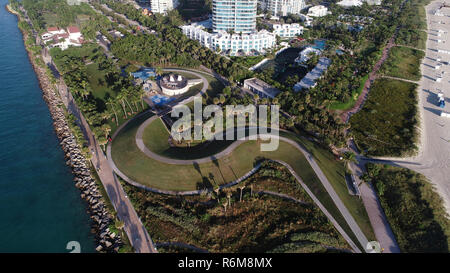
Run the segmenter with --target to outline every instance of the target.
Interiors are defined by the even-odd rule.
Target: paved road
[[[361,245],[365,247],[368,241],[352,216],[343,203],[326,177],[309,152],[296,142],[290,139],[280,136],[271,135],[271,137],[276,137],[285,142],[290,144],[305,156],[307,160],[324,186],[326,190],[350,227]],[[138,129],[136,136],[136,141],[138,148],[148,156],[154,159],[168,164],[179,165],[191,165],[194,163],[202,164],[223,157],[229,154],[237,147],[244,142],[248,140],[248,136],[244,139],[238,140],[234,142],[223,151],[215,155],[197,159],[187,160],[181,160],[165,157],[154,153],[145,146],[142,140],[142,135],[144,130],[150,123],[158,118],[158,116],[152,116],[143,123]],[[132,181],[133,183],[140,184],[132,180],[118,170],[112,159],[110,146],[109,145],[107,153],[112,167],[119,173],[121,177],[127,181]],[[301,184],[303,182],[300,178],[287,163],[279,161],[288,168]],[[325,214],[337,224],[324,207],[320,205]],[[351,240],[347,240],[353,244],[352,248],[358,249]],[[312,194],[303,183],[302,185],[308,192]],[[270,136],[268,135],[260,134],[260,136],[265,137]],[[314,196],[310,196],[314,199],[319,200]],[[245,130],[245,128],[240,128],[239,130]],[[116,134],[120,131],[121,130],[117,130]]]
[[[358,156],[357,163],[350,163],[349,168],[353,174],[357,185],[359,185],[359,189],[363,203],[367,212],[369,219],[374,231],[376,239],[380,244],[381,248],[383,249],[383,253],[400,253],[400,249],[398,245],[394,234],[393,233],[380,202],[377,194],[373,186],[362,181],[359,177],[366,171],[365,168],[366,161],[362,160]],[[352,140],[350,146],[354,152],[357,153],[356,147]]]
[[[71,113],[78,119],[81,128],[88,142],[90,150],[93,151],[92,163],[98,170],[97,172],[110,200],[116,211],[119,219],[124,222],[124,229],[130,241],[136,252],[141,253],[156,253],[157,251],[146,229],[142,223],[129,199],[126,195],[120,183],[111,168],[106,157],[94,137],[87,122],[78,108],[71,94],[60,76],[60,81],[58,85],[58,90],[64,104]],[[45,62],[49,65],[53,63],[50,56],[46,55],[44,50],[43,57]]]

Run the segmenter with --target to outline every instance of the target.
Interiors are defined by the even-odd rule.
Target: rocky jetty
[[[37,76],[43,93],[43,97],[49,108],[53,120],[53,124],[61,146],[65,154],[66,164],[70,166],[74,175],[75,186],[80,189],[82,198],[87,202],[87,211],[92,220],[92,232],[96,234],[97,252],[118,252],[119,248],[124,244],[120,235],[109,230],[109,226],[114,223],[114,218],[109,212],[95,180],[91,175],[88,161],[84,157],[80,148],[66,120],[65,111],[62,101],[54,86],[50,81],[45,68],[37,65],[31,52],[27,49],[29,59],[34,69]],[[23,33],[25,42],[27,33]]]

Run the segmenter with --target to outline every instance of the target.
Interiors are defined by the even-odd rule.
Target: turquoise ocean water
[[[52,120],[47,106],[43,100],[39,85],[23,45],[22,35],[17,26],[17,18],[5,10],[6,0],[0,0],[0,252],[69,252],[66,248],[68,241],[78,241],[81,245],[81,252],[94,252],[94,236],[90,232],[90,221],[86,211],[86,206],[73,182],[69,167],[65,165],[64,155],[52,126]]]

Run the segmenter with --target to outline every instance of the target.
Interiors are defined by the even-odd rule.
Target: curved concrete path
[[[259,136],[266,137],[275,137],[291,145],[304,155],[328,193],[332,199],[334,203],[357,238],[362,247],[366,246],[368,241],[367,239],[348,210],[345,206],[324,174],[309,152],[295,141],[281,136],[266,134],[259,134]],[[248,140],[248,137],[235,141],[223,151],[215,155],[197,159],[185,160],[174,159],[162,156],[152,152],[143,144],[142,135],[145,128],[159,116],[152,116],[143,123],[138,129],[136,136],[136,143],[140,150],[152,159],[169,164],[178,165],[187,165],[206,163],[225,156],[229,154],[237,147],[244,142]],[[297,180],[343,236],[349,243],[355,252],[361,252],[336,221],[320,202],[303,182],[293,169],[286,163],[282,161],[276,161],[288,168],[288,169]],[[165,191],[146,187],[123,174],[117,167],[111,157],[111,145],[108,145],[107,154],[109,162],[114,171],[126,181],[131,184],[138,187],[148,189],[154,192],[169,194],[185,195],[192,194],[198,194],[199,191],[175,192]],[[244,180],[255,172],[260,166],[256,166],[252,170],[242,177],[235,181],[226,185],[234,185]],[[113,140],[120,131],[128,122],[118,129],[113,136]],[[245,130],[245,128],[239,128],[236,130]]]

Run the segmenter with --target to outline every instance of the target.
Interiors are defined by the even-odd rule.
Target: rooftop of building
[[[172,90],[183,88],[187,85],[188,82],[186,78],[178,74],[169,74],[171,75],[167,75],[161,78],[160,83],[161,86],[168,89],[174,89]]]
[[[74,26],[69,26],[67,29],[69,33],[80,33],[80,29],[78,27]]]
[[[313,70],[308,73],[303,79],[294,86],[294,90],[298,91],[301,89],[308,89],[315,86],[316,82],[316,80],[322,76],[322,75],[328,68],[331,63],[331,60],[327,58],[323,57],[321,58],[320,58],[318,63]]]
[[[257,78],[252,78],[244,80],[244,85],[246,85],[250,86],[255,89],[271,97],[275,97],[277,95],[281,92],[280,90]]]

